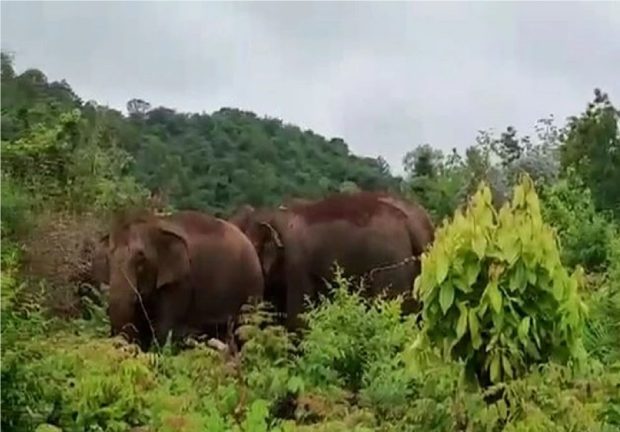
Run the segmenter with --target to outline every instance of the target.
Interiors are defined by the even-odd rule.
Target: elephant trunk
[[[117,270],[112,272],[110,280],[109,305],[109,314],[112,336],[123,333],[129,341],[133,341],[139,337],[136,318],[137,293],[133,290],[136,286],[136,278],[128,273]]]

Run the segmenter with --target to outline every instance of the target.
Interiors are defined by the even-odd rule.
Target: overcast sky
[[[213,112],[223,106],[236,107],[279,118],[329,137],[343,137],[355,153],[372,156],[383,155],[398,173],[404,153],[425,142],[447,151],[454,146],[461,150],[472,143],[479,129],[502,129],[509,124],[529,133],[537,119],[553,113],[562,123],[566,116],[579,113],[592,98],[594,87],[600,87],[620,104],[620,2],[546,3],[537,2],[419,3],[333,3],[81,2],[2,2],[1,48],[14,52],[17,68],[40,67],[53,81],[65,78],[84,100],[92,99],[123,110],[127,101],[135,97],[183,111]]]

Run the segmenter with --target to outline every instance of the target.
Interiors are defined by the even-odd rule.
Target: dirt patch
[[[65,213],[48,213],[38,216],[34,226],[22,241],[24,253],[22,268],[23,275],[37,285],[42,281],[45,286],[45,301],[51,312],[64,317],[75,317],[81,314],[81,297],[90,289],[97,289],[98,285],[94,280],[91,268],[99,237],[105,233],[107,225],[94,215],[76,215]]]

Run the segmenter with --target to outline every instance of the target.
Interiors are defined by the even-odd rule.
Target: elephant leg
[[[179,336],[179,332],[175,330],[175,326],[176,318],[174,314],[174,300],[167,295],[158,298],[159,301],[157,305],[157,312],[154,316],[151,322],[155,335],[156,340],[160,348],[164,346],[167,341],[170,332],[172,332],[171,341],[174,341]]]
[[[165,318],[161,318],[154,324],[155,336],[158,344],[160,348],[164,346],[168,338],[168,336],[173,329],[171,320]],[[174,338],[175,334],[171,334],[172,338]]]
[[[413,284],[414,280],[413,267],[410,263],[396,269],[387,269],[376,274],[372,281],[372,289],[371,291],[373,296],[384,296],[389,299],[394,298],[400,295],[402,298],[401,309],[403,314],[407,315],[415,312],[419,309],[417,301],[413,297]]]
[[[291,331],[296,331],[303,327],[303,323],[299,315],[304,312],[304,296],[309,295],[311,296],[313,292],[313,286],[309,276],[293,267],[290,267],[287,271],[286,319],[287,328]]]

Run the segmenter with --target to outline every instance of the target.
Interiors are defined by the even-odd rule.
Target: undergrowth
[[[470,387],[462,378],[463,364],[442,359],[438,352],[427,351],[427,364],[412,364],[407,345],[418,331],[413,320],[400,318],[398,300],[369,303],[351,289],[347,281],[341,278],[330,299],[324,298],[307,317],[307,333],[302,343],[294,344],[283,328],[272,325],[265,308],[248,311],[240,331],[246,343],[237,357],[221,354],[195,340],[188,349],[145,353],[119,339],[105,338],[106,318],[96,305],[91,320],[57,321],[43,318],[34,298],[28,307],[18,307],[9,300],[2,303],[2,430],[29,431],[44,425],[67,431],[132,431],[185,431],[398,431],[509,430],[513,431],[564,430],[611,431],[620,426],[620,367],[594,360],[578,371],[550,362],[532,370],[524,377],[480,391]],[[3,272],[3,294],[21,290],[9,272]],[[501,390],[502,396],[493,402],[485,402],[487,394]]]

